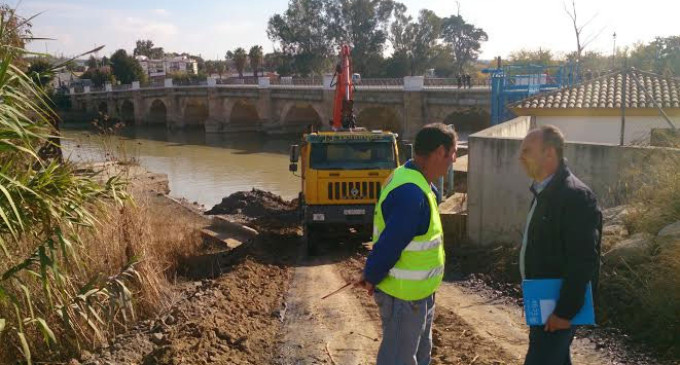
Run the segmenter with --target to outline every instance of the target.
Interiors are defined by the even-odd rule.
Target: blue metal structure
[[[566,87],[570,87],[578,82],[578,69],[576,64],[568,63],[560,66],[528,65],[512,65],[491,69],[483,69],[483,73],[491,74],[491,118],[491,125],[497,125],[514,117],[507,105],[521,100],[537,93],[555,90]]]

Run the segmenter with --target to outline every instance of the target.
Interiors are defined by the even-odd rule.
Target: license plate
[[[365,213],[365,209],[348,209],[344,210],[344,215],[364,215]]]
[[[325,219],[325,215],[320,213],[316,213],[318,214],[313,214],[313,221],[324,221]]]

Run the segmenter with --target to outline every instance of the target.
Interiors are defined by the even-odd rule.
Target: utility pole
[[[622,75],[621,108],[621,123],[620,142],[620,146],[624,146],[625,124],[626,97],[628,68],[627,63],[627,54],[624,58],[624,65]]]

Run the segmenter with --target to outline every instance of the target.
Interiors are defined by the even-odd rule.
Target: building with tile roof
[[[609,73],[600,77],[584,81],[572,87],[535,95],[508,106],[517,116],[533,116],[536,126],[551,124],[561,129],[569,141],[619,144],[621,139],[622,113],[625,113],[625,127],[623,135],[624,144],[645,144],[649,142],[652,129],[667,129],[680,126],[680,79],[637,70],[632,68]]]

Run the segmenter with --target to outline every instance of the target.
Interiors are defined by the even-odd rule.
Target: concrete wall
[[[468,204],[468,238],[475,243],[485,245],[501,242],[520,242],[531,198],[529,189],[530,183],[518,161],[522,138],[531,127],[526,117],[521,117],[470,136],[469,141]],[[649,147],[640,147],[568,142],[565,151],[570,169],[596,193],[601,206],[606,207],[620,204],[621,194],[625,187],[621,182],[628,181],[626,177],[635,172],[642,173],[650,165],[649,161],[671,154],[680,158],[680,150]]]
[[[595,116],[591,117],[573,116],[536,116],[536,122],[538,126],[549,124],[555,125],[564,132],[567,140],[577,142],[620,144],[621,118],[617,116]],[[626,126],[624,134],[624,144],[630,144],[636,142],[640,142],[649,143],[651,130],[655,128],[669,128],[668,123],[660,116],[653,117],[647,116],[626,116]],[[676,117],[673,121],[676,125],[680,127],[680,120]]]

